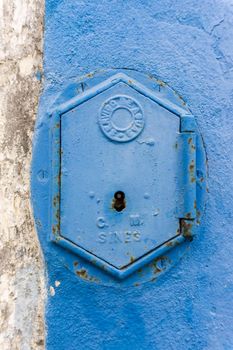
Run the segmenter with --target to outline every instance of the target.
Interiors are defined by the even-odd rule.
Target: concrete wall
[[[0,350],[21,350],[44,349],[44,337],[43,302],[45,294],[43,264],[37,237],[35,232],[30,204],[29,182],[32,138],[37,109],[38,101],[42,83],[40,74],[37,72],[42,72],[42,49],[43,15],[44,4],[42,0],[1,0],[0,5],[1,36],[0,61],[0,83],[1,87],[0,98],[0,212]]]

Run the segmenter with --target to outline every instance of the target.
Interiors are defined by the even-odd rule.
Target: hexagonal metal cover
[[[51,239],[119,278],[123,278],[158,256],[176,241],[182,242],[189,233],[186,225],[191,225],[196,216],[196,191],[195,124],[191,115],[187,115],[187,111],[167,100],[159,97],[148,87],[122,73],[118,73],[63,104],[52,114],[52,170],[53,174],[52,201]]]

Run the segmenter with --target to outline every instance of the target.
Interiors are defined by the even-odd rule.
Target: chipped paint
[[[56,280],[55,283],[55,287],[59,287],[61,283],[61,282]]]
[[[55,290],[53,286],[50,286],[49,290],[50,292],[50,294],[53,298],[55,295]]]
[[[80,278],[85,280],[91,282],[99,283],[99,279],[98,278],[94,276],[90,276],[85,268],[81,268],[80,270],[76,270],[76,273]]]

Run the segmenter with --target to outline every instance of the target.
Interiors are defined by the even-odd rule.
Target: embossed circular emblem
[[[106,136],[112,140],[120,142],[125,142],[129,141],[133,139],[139,135],[143,129],[144,125],[144,119],[142,109],[136,100],[130,97],[123,95],[118,95],[106,101],[103,105],[100,111],[99,118],[99,124],[101,129]]]

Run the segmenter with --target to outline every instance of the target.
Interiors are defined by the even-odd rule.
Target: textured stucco
[[[0,19],[1,29],[0,40],[1,44],[0,51],[0,84],[1,88],[0,97],[0,198],[0,344],[0,350],[19,350],[44,349],[43,299],[45,299],[43,263],[34,227],[30,204],[30,194],[29,187],[31,148],[33,130],[39,95],[41,88],[40,72],[42,65],[43,0],[0,0]]]
[[[45,76],[44,90],[40,106],[40,118],[44,115],[67,83],[77,83],[77,77],[100,68],[129,68],[153,74],[173,87],[189,105],[196,118],[205,142],[209,168],[209,191],[205,217],[202,221],[202,230],[192,244],[188,252],[178,264],[154,283],[128,288],[111,288],[88,283],[73,275],[59,260],[65,252],[61,249],[55,252],[47,239],[46,225],[40,237],[46,260],[51,294],[48,299],[46,321],[48,328],[47,349],[140,350],[144,349],[199,350],[229,350],[233,349],[232,294],[233,289],[232,258],[232,227],[233,177],[232,156],[233,152],[232,129],[233,33],[232,21],[233,11],[232,1],[211,0],[199,1],[190,0],[170,1],[124,0],[110,1],[48,0],[46,4],[44,60]],[[59,287],[55,287],[55,280],[60,282]],[[38,118],[38,130],[42,126]],[[49,212],[44,208],[43,216]]]

